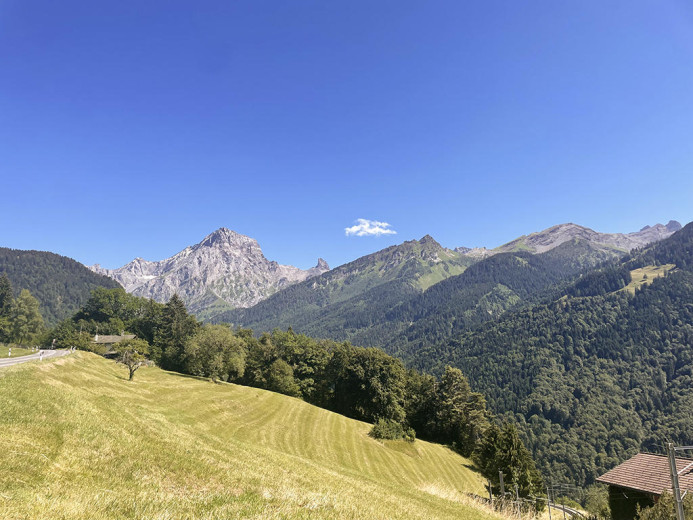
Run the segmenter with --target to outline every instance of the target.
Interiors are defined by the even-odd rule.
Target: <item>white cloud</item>
[[[392,229],[390,224],[386,222],[382,222],[359,218],[356,221],[356,225],[345,228],[345,232],[346,236],[376,236],[396,234],[396,231]]]

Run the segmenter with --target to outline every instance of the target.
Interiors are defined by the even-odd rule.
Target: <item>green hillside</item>
[[[466,497],[467,492],[484,493],[481,478],[469,468],[469,462],[444,447],[420,441],[410,444],[400,441],[379,442],[367,436],[370,425],[320,409],[293,398],[253,388],[209,382],[152,368],[141,368],[133,382],[126,381],[126,369],[92,354],[78,353],[62,359],[7,368],[0,372],[0,468],[0,517],[18,519],[91,519],[122,518],[193,519],[232,518],[420,518],[491,518],[495,517]]]
[[[359,345],[380,347],[405,359],[423,344],[436,342],[484,322],[495,319],[508,310],[534,301],[547,290],[574,277],[581,271],[623,254],[579,239],[569,241],[543,254],[519,253],[503,253],[478,261],[443,248],[429,236],[419,241],[412,241],[375,253],[300,284],[287,288],[249,309],[238,310],[218,316],[216,321],[226,321],[261,331],[288,327],[311,336],[350,341]]]
[[[447,364],[458,367],[467,375],[474,390],[484,393],[493,411],[518,423],[543,475],[554,482],[570,482],[580,485],[591,484],[596,477],[641,450],[661,453],[666,441],[688,446],[693,443],[693,417],[688,411],[693,400],[693,354],[693,227],[693,222],[670,237],[645,249],[636,251],[621,261],[587,273],[550,300],[503,316],[473,330],[451,334],[407,352],[410,365],[423,370],[439,371]]]
[[[319,276],[289,287],[248,309],[239,309],[216,316],[212,321],[223,321],[258,330],[271,330],[276,327],[285,329],[291,327],[307,334],[336,339],[353,339],[358,332],[386,321],[385,314],[390,309],[410,300],[432,285],[444,279],[461,273],[475,261],[461,254],[442,247],[429,235],[418,241],[414,240],[390,247],[331,270]]]
[[[460,275],[449,278],[431,287],[422,294],[388,313],[389,321],[400,321],[399,333],[386,335],[380,334],[360,335],[370,343],[408,361],[420,348],[446,340],[451,336],[462,333],[486,322],[498,319],[508,310],[521,308],[536,302],[585,270],[617,257],[614,251],[595,246],[586,241],[576,239],[564,243],[550,251],[540,254],[525,252],[498,254],[476,263]]]
[[[48,252],[19,250],[4,248],[0,248],[0,275],[7,274],[17,296],[22,289],[27,289],[40,302],[40,310],[46,324],[53,325],[75,313],[88,299],[91,291],[97,287],[116,288],[121,286],[116,281],[93,272],[78,262],[70,258]]]

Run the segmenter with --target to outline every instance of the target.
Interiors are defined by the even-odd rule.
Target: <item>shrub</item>
[[[400,423],[393,420],[380,418],[374,425],[369,434],[372,438],[383,440],[398,440],[403,439],[409,442],[414,442],[415,438],[415,431],[411,428],[406,428]]]

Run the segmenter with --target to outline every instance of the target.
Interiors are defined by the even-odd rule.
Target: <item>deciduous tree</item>
[[[188,373],[200,376],[209,377],[215,380],[220,379],[225,381],[238,379],[244,375],[246,353],[243,341],[234,335],[228,327],[223,325],[205,325],[194,335],[189,338],[185,346],[184,359],[185,368]]]
[[[114,347],[114,351],[118,354],[117,362],[126,366],[129,371],[129,381],[133,380],[135,372],[141,367],[147,365],[148,361],[146,356],[149,352],[149,345],[145,340],[134,338],[117,343]]]

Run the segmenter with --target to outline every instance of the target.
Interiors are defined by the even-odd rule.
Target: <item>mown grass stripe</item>
[[[463,465],[469,462],[443,447],[417,441],[414,452],[404,443],[381,443],[368,437],[369,426],[290,398],[255,389],[177,376],[154,368],[141,369],[133,382],[124,381],[124,372],[112,362],[88,354],[81,353],[47,363],[13,367],[0,371],[0,425],[4,433],[0,446],[0,518],[100,520],[120,518],[185,519],[250,518],[333,518],[376,519],[493,518],[493,514],[458,499],[464,492],[481,486],[479,477]]]

